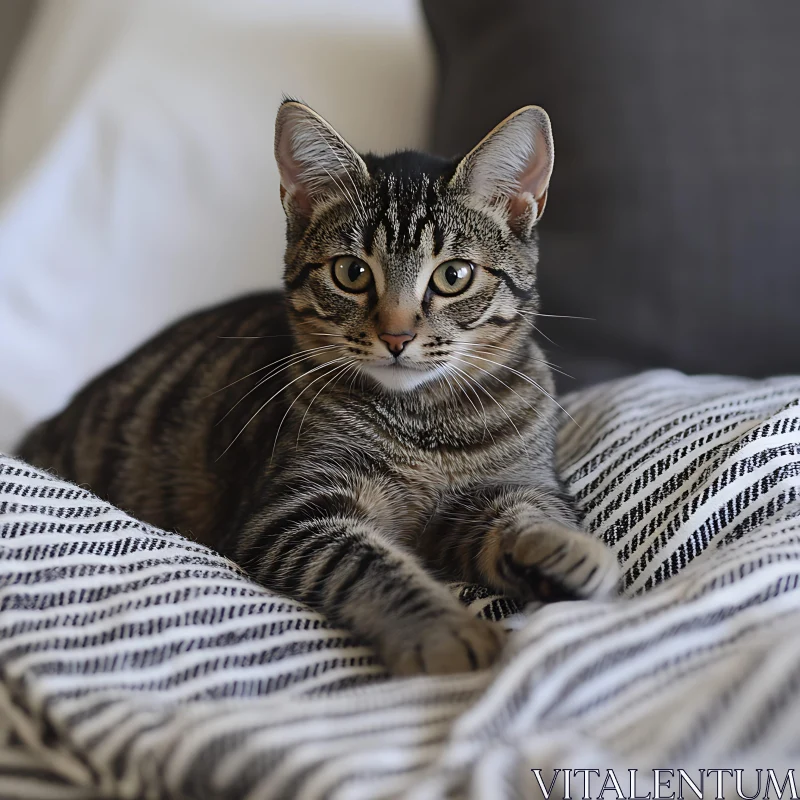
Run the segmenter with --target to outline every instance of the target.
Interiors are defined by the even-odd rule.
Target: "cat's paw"
[[[513,586],[517,587],[526,597],[546,601],[610,596],[618,591],[620,572],[615,554],[599,540],[582,531],[551,521],[536,524],[506,539],[499,555],[498,572]]]
[[[384,651],[384,658],[391,672],[400,676],[423,674],[436,675],[457,673],[478,670],[490,667],[499,656],[505,637],[505,631],[497,624],[475,617],[466,608],[461,608],[434,620],[421,623],[419,629],[403,637],[403,641]]]

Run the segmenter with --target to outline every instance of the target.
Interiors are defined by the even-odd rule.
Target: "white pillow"
[[[169,0],[118,2],[77,0],[47,3],[35,21],[10,84],[0,121],[0,449],[9,449],[30,424],[57,411],[81,385],[173,319],[192,310],[252,290],[280,286],[284,227],[272,150],[274,116],[283,92],[303,99],[331,121],[357,148],[381,150],[424,146],[431,68],[428,45],[415,0]]]

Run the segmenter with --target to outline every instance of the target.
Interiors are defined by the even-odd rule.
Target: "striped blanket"
[[[628,770],[639,769],[638,794],[653,793],[653,768],[683,770],[696,782],[705,770],[747,770],[747,782],[771,767],[783,782],[800,746],[800,377],[753,381],[658,371],[586,390],[565,398],[574,423],[565,424],[559,440],[559,468],[589,527],[617,552],[625,576],[623,596],[604,602],[559,603],[518,612],[510,603],[474,586],[453,587],[477,612],[500,619],[515,630],[496,670],[457,676],[389,680],[369,649],[306,609],[254,585],[232,563],[199,545],[137,521],[83,490],[7,457],[0,457],[0,799],[15,798],[248,798],[522,798],[564,794],[563,781],[571,782],[572,797],[597,796],[606,779],[605,799],[630,795]],[[705,797],[714,797],[715,773],[705,775]],[[623,782],[620,793],[607,782],[610,769]]]

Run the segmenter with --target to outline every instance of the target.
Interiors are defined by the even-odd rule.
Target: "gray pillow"
[[[757,376],[800,371],[800,3],[795,0],[673,0],[669,3],[569,0],[422,0],[440,62],[438,96],[434,106],[433,147],[446,156],[466,150],[504,116],[523,104],[539,103],[552,115],[557,162],[542,227],[541,283],[545,313],[591,316],[596,321],[542,320],[542,328],[560,345],[549,349],[554,359],[584,383],[657,365],[693,372],[721,372]]]

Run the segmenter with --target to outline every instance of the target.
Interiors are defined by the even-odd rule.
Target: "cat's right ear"
[[[280,174],[282,203],[286,212],[309,218],[318,202],[332,195],[347,196],[358,191],[357,187],[370,178],[367,167],[353,148],[320,116],[305,104],[286,99],[282,104],[277,115],[275,138],[275,156]]]

